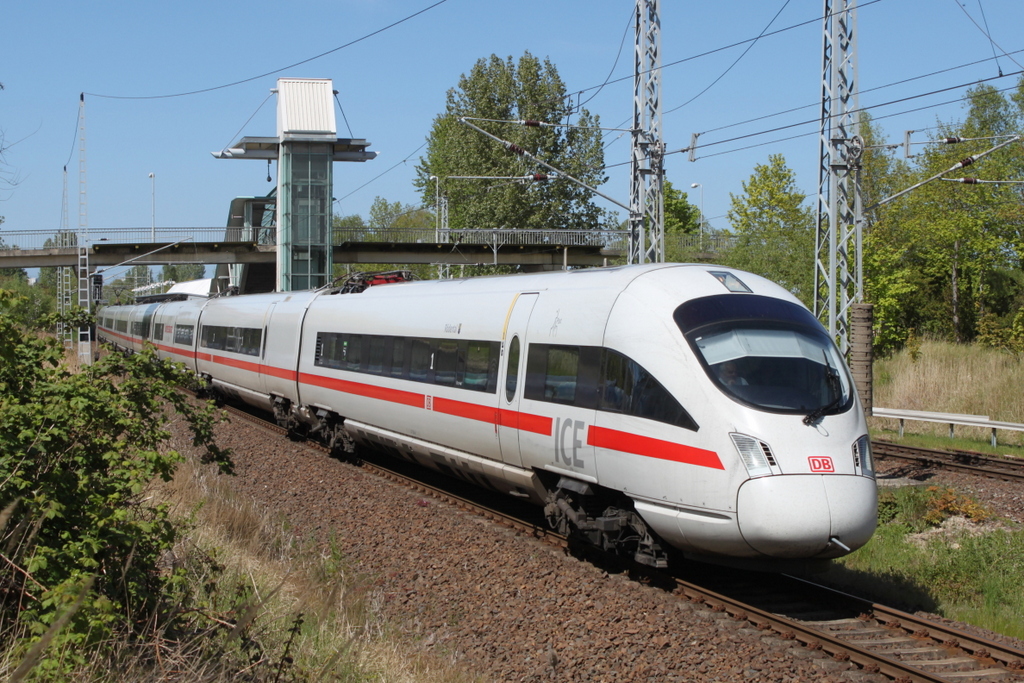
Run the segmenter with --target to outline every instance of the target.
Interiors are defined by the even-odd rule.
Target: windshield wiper
[[[813,410],[802,419],[803,424],[810,426],[817,422],[829,411],[835,408],[843,398],[838,372],[833,368],[829,362],[827,354],[824,349],[822,351],[825,362],[825,369],[828,385],[835,397],[830,403],[819,407]]]

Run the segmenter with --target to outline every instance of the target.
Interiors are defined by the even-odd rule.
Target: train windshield
[[[683,304],[675,310],[674,319],[710,378],[723,392],[742,403],[769,412],[806,414],[809,423],[822,416],[847,411],[853,403],[853,393],[849,376],[837,349],[817,320],[803,307],[781,300],[754,295],[725,294],[697,299]]]

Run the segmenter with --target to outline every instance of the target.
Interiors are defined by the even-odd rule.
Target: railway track
[[[938,467],[967,473],[1010,481],[1024,481],[1024,460],[1002,458],[964,451],[946,451],[899,445],[884,441],[872,441],[872,452],[877,459],[891,458],[915,463],[925,467]]]
[[[839,668],[847,661],[862,671],[905,683],[952,681],[1024,681],[1024,651],[976,635],[793,577],[690,566],[682,577],[652,572],[649,567],[619,565],[619,571],[627,570],[646,581],[662,586],[681,598],[748,623],[778,643],[800,643],[810,657],[831,658]],[[510,499],[508,508],[496,509],[474,497],[475,489],[460,491],[451,479],[439,477],[433,483],[381,462],[361,462],[363,469],[395,481],[418,492],[474,513],[569,552],[572,541],[544,527],[536,508]],[[230,407],[229,413],[285,437],[287,431],[257,415]],[[308,445],[326,452],[326,447],[309,440]],[[598,560],[608,565],[608,557]]]

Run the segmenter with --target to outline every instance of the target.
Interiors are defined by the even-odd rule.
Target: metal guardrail
[[[990,420],[989,416],[932,412],[928,411],[885,409],[876,407],[872,411],[872,415],[876,417],[899,420],[899,437],[904,436],[904,424],[906,420],[931,422],[949,424],[949,437],[954,438],[954,425],[987,428],[991,429],[991,444],[994,448],[997,444],[997,429],[1024,432],[1024,424]]]

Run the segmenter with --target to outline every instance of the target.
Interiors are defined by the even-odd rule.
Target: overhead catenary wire
[[[983,29],[973,17],[969,14],[964,6],[958,0],[954,0],[955,3],[974,25],[988,40],[993,49],[993,53],[995,56],[995,48],[998,47],[1008,59],[1016,64],[1019,68],[1024,69],[1024,65],[1014,59],[1000,46],[994,40],[988,30],[987,19],[984,20],[986,25]],[[1002,71],[998,64],[997,59],[997,69],[1001,75]],[[984,11],[982,7],[981,11],[984,18]],[[980,0],[979,1],[979,8],[981,5]]]
[[[166,99],[201,94],[232,87],[257,80],[316,60],[352,46],[404,23],[447,2],[449,0],[438,0],[432,4],[401,19],[346,43],[316,55],[282,67],[251,77],[215,86],[183,92],[168,94],[140,96],[115,95],[89,92],[83,94],[107,99],[138,100]]]
[[[707,92],[731,71],[749,52],[754,46],[760,38],[764,36],[767,31],[789,4],[790,0],[785,0],[782,6],[768,23],[758,36],[751,41],[743,51],[724,71],[702,90],[685,102],[673,108],[664,111],[662,115],[671,113],[687,106]]]
[[[351,196],[396,168],[406,163],[426,145],[426,141],[403,159],[384,171],[353,190],[347,194],[337,199],[338,202]]]
[[[868,106],[862,106],[849,113],[855,113],[872,110],[959,89],[997,79],[1022,74],[1024,71],[1019,71],[1002,76],[995,76],[977,81],[952,86]],[[808,119],[794,123],[754,132],[708,143],[702,143],[698,148],[704,148],[738,141],[802,126],[821,123],[819,119]],[[957,99],[929,105],[915,109],[888,115],[873,117],[877,120],[907,113],[954,103],[963,99],[958,97]],[[692,148],[687,147],[665,153],[667,154],[689,152]],[[1015,89],[1015,85],[996,92],[1004,92]],[[703,159],[712,155],[704,155]]]

